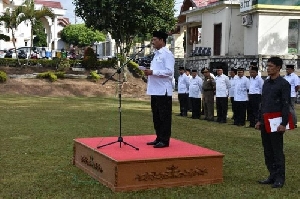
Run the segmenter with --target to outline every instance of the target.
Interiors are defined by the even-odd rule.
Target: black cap
[[[191,70],[192,69],[187,68],[189,69],[187,69],[185,70],[190,72]]]
[[[237,69],[233,67],[231,69],[229,69],[235,73],[237,73]]]
[[[238,66],[237,71],[244,71],[244,68],[243,67],[239,67]]]
[[[257,66],[257,62],[250,62],[250,65],[253,66]]]
[[[208,68],[206,67],[205,67],[201,69],[201,73],[203,74],[205,72],[209,72]]]
[[[197,69],[192,69],[192,72],[197,72]]]
[[[184,70],[184,67],[180,66],[182,67],[179,67],[179,70]]]
[[[294,65],[292,64],[288,64],[287,63],[286,68],[294,69]]]
[[[254,70],[254,71],[258,72],[258,67],[254,66],[253,65],[250,69],[250,70]]]
[[[156,37],[160,39],[167,39],[168,35],[168,34],[163,31],[154,31],[153,33],[153,37]]]
[[[220,65],[219,65],[215,68],[218,69],[222,69],[224,68]]]

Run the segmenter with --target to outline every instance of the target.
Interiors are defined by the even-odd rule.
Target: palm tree
[[[22,13],[23,13],[26,19],[29,20],[31,27],[31,41],[30,56],[31,54],[31,50],[33,46],[33,28],[37,20],[47,16],[51,18],[55,17],[54,16],[54,13],[49,8],[44,6],[39,10],[35,10],[34,4],[34,0],[26,0],[23,4],[17,8],[21,14]]]
[[[13,46],[14,46],[15,52],[17,56],[16,55],[19,67],[20,66],[20,62],[17,53],[15,41],[16,41],[15,36],[15,31],[20,24],[27,19],[16,9],[17,10],[10,10],[10,8],[7,8],[4,13],[0,16],[0,21],[5,23],[5,27],[11,30]]]

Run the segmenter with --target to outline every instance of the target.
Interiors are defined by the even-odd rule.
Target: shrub
[[[85,67],[87,69],[95,69],[96,67],[97,59],[96,55],[94,51],[91,47],[87,47],[85,50],[84,54],[84,58],[82,62],[83,67]]]
[[[45,79],[49,79],[52,83],[53,82],[57,80],[57,77],[55,73],[51,71],[46,72],[42,73],[41,73],[37,75],[37,78]]]
[[[58,65],[57,71],[58,70],[59,71],[65,71],[69,69],[70,67],[70,65],[69,60],[65,59],[61,59]]]
[[[61,71],[56,72],[54,73],[57,77],[57,78],[61,79],[65,78],[65,72]]]
[[[144,72],[138,68],[138,64],[132,61],[128,61],[130,62],[127,64],[128,69],[134,76],[143,78],[144,76]]]
[[[7,74],[5,72],[1,71],[0,72],[0,81],[1,83],[6,82],[7,78]]]
[[[91,70],[90,75],[91,80],[96,82],[100,79],[100,75],[99,74],[98,75],[96,71],[92,71]]]

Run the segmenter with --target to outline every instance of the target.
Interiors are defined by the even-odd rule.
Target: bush
[[[99,74],[98,75],[96,71],[92,71],[91,70],[90,75],[91,80],[96,82],[100,79],[100,75]]]
[[[138,64],[132,61],[128,61],[130,62],[127,64],[128,69],[134,76],[143,78],[145,76],[143,71],[138,68]]]
[[[48,79],[52,82],[56,81],[58,77],[57,77],[55,73],[51,71],[46,72],[42,73],[41,73],[37,75],[37,78],[46,79]]]
[[[84,54],[84,58],[82,62],[83,67],[87,69],[96,69],[97,58],[95,53],[93,49],[91,47],[87,47],[85,50]]]
[[[69,60],[65,59],[61,59],[58,65],[58,66],[57,70],[60,71],[65,71],[69,70],[70,66]]]
[[[7,74],[5,72],[1,71],[0,72],[0,81],[1,83],[6,82],[7,78]]]
[[[54,74],[58,77],[56,78],[63,79],[65,78],[65,72],[61,71],[56,72]]]

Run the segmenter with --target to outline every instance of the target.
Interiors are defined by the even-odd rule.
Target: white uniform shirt
[[[234,97],[234,101],[248,101],[248,91],[247,91],[249,88],[249,79],[245,76],[241,77],[238,77],[235,81]]]
[[[193,77],[190,81],[189,90],[189,97],[196,98],[201,98],[201,93],[202,89],[203,81],[197,74],[194,79]]]
[[[178,93],[181,94],[187,93],[189,92],[188,88],[189,90],[189,86],[190,78],[184,73],[178,77]]]
[[[264,82],[264,81],[258,74],[255,78],[251,77],[250,78],[249,94],[262,94],[262,89]]]
[[[216,97],[228,97],[228,91],[230,87],[230,84],[228,76],[227,76],[223,74],[219,76],[217,76],[215,77],[216,85]]]
[[[229,80],[230,84],[229,93],[229,97],[234,97],[234,93],[235,81],[238,77],[236,74],[232,79],[232,76]]]
[[[291,97],[296,97],[297,95],[297,93],[295,89],[296,86],[300,85],[299,79],[298,76],[294,73],[289,74],[291,75],[285,75],[284,78],[290,83],[291,87]]]
[[[172,79],[174,75],[174,69],[175,61],[174,56],[171,51],[170,51],[165,47],[164,47],[154,52],[156,53],[155,54],[151,64],[150,68],[153,72],[153,74],[148,76],[147,90],[147,94],[150,95],[161,95],[159,96],[165,95],[172,96]]]

